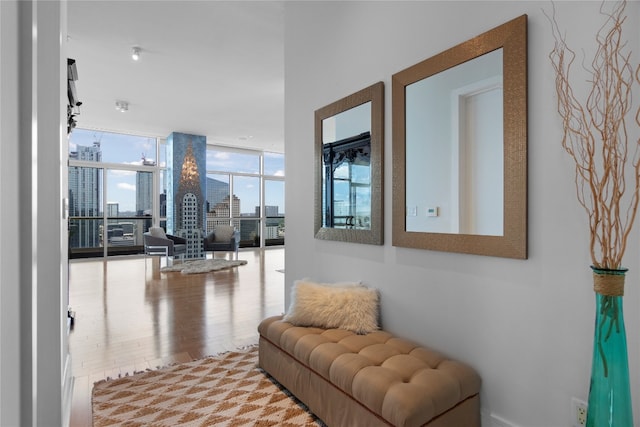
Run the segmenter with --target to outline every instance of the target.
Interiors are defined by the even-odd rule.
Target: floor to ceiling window
[[[75,129],[71,134],[69,140],[69,257],[74,258],[142,253],[142,234],[152,223],[155,199],[154,194],[158,194],[156,179],[158,172],[158,140],[153,138],[114,133]]]
[[[211,231],[217,224],[233,224],[240,232],[240,247],[260,247],[284,244],[285,207],[284,202],[284,154],[244,150],[213,146],[207,148],[207,192],[206,223],[207,231]]]
[[[98,131],[75,129],[70,136],[69,151],[69,258],[75,258],[143,253],[142,235],[153,224],[166,225],[166,142],[162,139]],[[284,155],[207,146],[207,193],[205,211],[206,231],[210,231],[218,224],[233,224],[241,231],[241,247],[260,247],[284,244]]]
[[[284,155],[275,153],[264,153],[263,162],[264,166],[263,170],[264,184],[264,208],[265,230],[264,243],[266,246],[277,245],[283,245],[285,236],[285,213],[284,196],[285,192],[284,169]]]

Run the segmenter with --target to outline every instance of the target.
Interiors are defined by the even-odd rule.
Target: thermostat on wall
[[[437,217],[438,215],[438,211],[439,211],[438,207],[428,207],[427,210],[427,217]]]

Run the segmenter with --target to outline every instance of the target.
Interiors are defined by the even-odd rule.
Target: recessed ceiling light
[[[116,101],[115,103],[115,107],[117,111],[124,112],[128,111],[128,106],[129,106],[128,102],[124,101]]]
[[[134,61],[138,61],[140,58],[141,47],[133,47],[132,50],[131,56]]]

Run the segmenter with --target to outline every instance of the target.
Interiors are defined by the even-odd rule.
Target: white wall
[[[20,302],[19,269],[15,268],[20,259],[15,245],[9,243],[19,241],[20,235],[18,227],[7,225],[18,220],[20,214],[19,203],[4,203],[0,204],[0,230],[2,238],[0,240],[0,424],[19,425],[20,417],[20,394],[15,391],[20,389],[20,348],[20,334],[15,322],[20,316]],[[17,143],[19,133],[18,124],[18,113],[15,107],[19,91],[15,83],[18,79],[18,49],[17,38],[18,26],[17,17],[18,11],[16,1],[12,2],[0,2],[0,53],[2,62],[0,68],[0,193],[5,197],[11,195],[15,199],[18,193],[18,163],[14,160],[18,157],[19,147]],[[12,144],[7,141],[17,141]]]
[[[1,426],[64,426],[68,424],[71,392],[71,376],[67,337],[67,249],[66,222],[62,220],[62,196],[66,189],[66,170],[67,150],[64,144],[66,129],[66,5],[64,1],[41,2],[6,0],[0,3],[0,189],[2,196],[0,215],[0,419]]]
[[[587,398],[591,361],[594,309],[586,217],[575,199],[573,163],[560,146],[561,124],[556,112],[554,76],[548,57],[553,46],[550,25],[542,11],[551,11],[551,2],[287,2],[285,6],[285,104],[287,237],[286,258],[286,292],[296,278],[311,277],[320,280],[360,280],[381,290],[383,328],[438,349],[475,367],[483,378],[481,397],[484,427],[492,425],[489,415],[494,414],[517,426],[542,427],[570,426],[570,397]],[[391,242],[392,183],[391,122],[391,75],[409,66],[525,13],[529,15],[529,258],[525,261],[392,247]],[[314,239],[313,111],[380,80],[385,81],[385,246],[351,244]],[[636,425],[640,425],[640,270],[638,224],[631,237],[624,264],[631,269],[627,277],[625,308]],[[600,25],[599,2],[556,2],[558,20],[568,35],[570,45],[589,50],[596,30]],[[629,3],[626,33],[638,58],[639,2]]]

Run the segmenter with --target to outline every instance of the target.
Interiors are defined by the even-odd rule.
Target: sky
[[[96,142],[100,143],[103,162],[127,165],[141,165],[144,158],[148,162],[156,162],[161,166],[166,164],[165,154],[159,156],[156,152],[156,139],[144,137],[86,130],[75,128],[69,139],[69,152],[75,151],[77,146],[91,146]],[[111,169],[107,175],[107,203],[119,203],[119,212],[135,211],[136,193],[135,170]],[[207,171],[250,173],[259,173],[259,157],[255,155],[222,150],[207,148]],[[237,177],[234,182],[234,194],[241,199],[241,213],[254,212],[259,202],[259,179],[254,177]],[[284,213],[284,182],[266,181],[265,198],[266,205],[278,205],[280,213]],[[284,177],[284,158],[283,154],[265,153],[265,175]],[[215,178],[220,176],[206,175]]]

